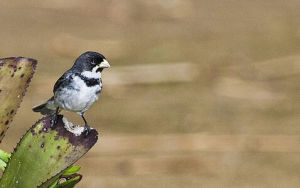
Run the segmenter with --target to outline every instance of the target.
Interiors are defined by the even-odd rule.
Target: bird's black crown
[[[75,61],[73,68],[78,70],[81,71],[89,71],[93,69],[96,66],[103,62],[106,58],[101,54],[97,52],[87,51],[79,56]]]

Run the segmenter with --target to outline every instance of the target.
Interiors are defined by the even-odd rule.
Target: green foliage
[[[62,175],[53,182],[48,188],[70,188],[74,187],[81,179],[83,177],[79,174],[75,173],[74,174],[66,175]]]
[[[0,169],[4,171],[5,167],[7,166],[7,162],[8,162],[11,156],[11,154],[6,152],[2,150],[0,150]]]
[[[2,150],[0,150],[0,159],[4,161],[6,164],[8,162],[11,156],[11,154]]]
[[[62,175],[63,176],[71,175],[76,173],[80,171],[79,170],[82,168],[79,166],[71,166],[67,169],[66,169]]]
[[[82,168],[79,166],[71,166],[65,170],[64,171],[61,175],[55,177],[50,180],[49,180],[44,184],[41,187],[55,188],[60,187],[72,187],[80,181],[82,177],[79,173],[78,175],[77,172]]]
[[[69,176],[67,177],[65,182],[57,184],[55,187],[56,188],[71,188],[73,187],[81,180],[82,176],[78,174],[73,174],[75,175]]]
[[[4,171],[6,166],[7,166],[6,162],[5,162],[2,160],[0,160],[0,168],[3,172]]]
[[[81,135],[82,129],[75,127],[60,115],[58,118],[57,124],[53,127],[49,126],[53,116],[45,117],[36,122],[21,139],[17,146],[12,154],[0,150],[0,169],[4,171],[0,183],[0,188],[30,188],[34,187],[49,188],[72,188],[81,180],[82,176],[76,173],[82,168],[78,166],[70,166],[87,152],[96,142],[98,138],[98,131],[92,130],[88,136]],[[20,104],[34,72],[36,65],[36,60],[21,57],[17,58],[10,58],[0,59],[0,141],[1,141],[16,111]]]
[[[7,187],[15,188],[22,187],[35,187],[39,186],[45,182],[44,184],[51,185],[52,183],[47,183],[47,179],[52,179],[54,183],[57,178],[54,179],[50,177],[56,177],[73,176],[80,168],[75,166],[67,168],[76,161],[92,147],[96,142],[98,133],[93,129],[88,136],[82,135],[77,135],[77,136],[65,128],[68,123],[63,120],[63,116],[59,115],[57,124],[52,129],[50,126],[51,116],[44,117],[40,120],[23,136],[11,157],[8,163],[1,180],[0,181],[0,187],[6,188]],[[73,184],[81,179],[77,176],[66,179],[68,183],[58,186]],[[66,172],[62,170],[67,169]]]

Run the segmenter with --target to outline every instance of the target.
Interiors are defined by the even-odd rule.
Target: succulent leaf
[[[71,175],[76,173],[82,168],[79,166],[71,166],[63,172],[62,176]]]
[[[0,159],[0,168],[3,172],[4,171],[6,166],[7,166],[7,163],[4,161]]]
[[[65,177],[66,181],[62,183],[58,183],[55,187],[56,188],[72,188],[81,180],[82,176],[79,174],[73,174]]]
[[[52,128],[50,127],[50,123],[52,116],[48,116],[41,119],[34,125],[27,132],[20,141],[6,167],[0,183],[0,187],[6,188],[7,187],[13,188],[24,187],[36,187],[41,185],[49,179],[49,178],[61,175],[64,171],[66,169],[86,153],[96,142],[98,138],[98,134],[96,130],[92,129],[90,133],[86,136],[79,131],[81,129],[74,127],[64,119],[62,115],[58,116],[57,124]],[[73,183],[79,180],[71,178]],[[52,180],[55,181],[56,177]]]
[[[9,160],[11,156],[11,154],[0,149],[0,159],[7,163]]]
[[[57,187],[61,184],[60,181],[62,179],[69,180],[70,178],[73,179],[75,174],[78,175],[79,174],[76,174],[81,168],[80,166],[71,166],[65,170],[64,171],[60,176],[55,176],[57,177],[52,178],[46,182],[41,186],[39,187],[42,188],[53,188]],[[78,183],[80,180],[77,182]],[[66,185],[67,187],[67,184]]]
[[[10,58],[0,59],[0,141],[2,140],[8,127],[8,126],[16,112],[16,111],[20,104],[33,75],[37,62],[36,60],[22,57],[12,57]]]

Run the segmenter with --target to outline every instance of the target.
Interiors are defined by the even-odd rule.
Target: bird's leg
[[[85,123],[85,124],[83,135],[84,133],[86,137],[89,133],[91,129],[86,120],[84,117],[84,112],[80,113],[80,114]]]
[[[51,119],[50,124],[51,122],[50,126],[52,129],[57,122],[57,119],[59,111],[59,107],[57,107],[56,110],[56,112],[54,113],[52,118]]]

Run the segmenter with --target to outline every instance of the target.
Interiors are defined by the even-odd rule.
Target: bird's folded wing
[[[53,89],[53,93],[55,93],[57,90],[58,89],[63,86],[66,85],[68,85],[72,80],[72,73],[68,72],[67,72],[63,74],[56,82]]]

